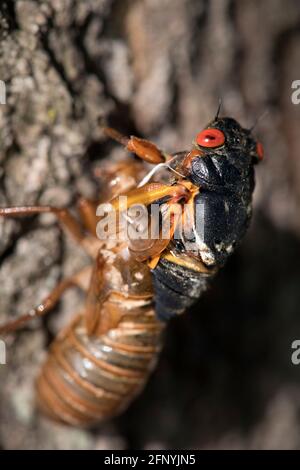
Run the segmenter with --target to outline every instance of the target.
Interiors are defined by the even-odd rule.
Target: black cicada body
[[[190,253],[187,247],[187,240],[183,239],[175,242],[172,248],[174,257],[171,261],[162,257],[153,272],[156,294],[156,306],[159,317],[165,319],[182,312],[196,300],[207,287],[208,281],[225,262],[245,234],[251,217],[252,207],[252,195],[254,188],[254,165],[263,158],[263,146],[253,138],[250,130],[242,128],[234,119],[226,117],[213,120],[195,139],[193,149],[189,152],[180,153],[175,159],[174,168],[184,174],[186,179],[199,188],[199,192],[194,198],[194,222],[189,240],[193,242],[193,249]],[[187,264],[190,260],[203,262],[203,266],[198,272]]]

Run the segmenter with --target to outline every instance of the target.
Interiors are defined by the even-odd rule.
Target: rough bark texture
[[[219,97],[223,98],[223,114],[232,115],[247,127],[268,107],[269,115],[258,124],[256,132],[265,147],[266,161],[258,168],[254,220],[247,238],[207,294],[190,313],[172,322],[168,330],[165,347],[158,367],[144,392],[123,416],[92,431],[72,430],[50,423],[37,414],[34,405],[34,378],[51,339],[72,314],[83,299],[76,291],[68,293],[55,311],[44,320],[35,322],[9,340],[8,366],[0,366],[0,445],[4,448],[90,449],[111,448],[300,448],[300,368],[291,364],[291,342],[300,337],[300,269],[300,210],[300,150],[299,129],[300,107],[291,103],[291,82],[300,78],[300,5],[298,0],[7,0],[1,2],[0,78],[7,84],[7,105],[0,105],[0,206],[36,203],[72,206],[78,194],[94,195],[98,187],[92,172],[102,159],[121,156],[123,151],[104,140],[97,128],[97,118],[104,115],[121,130],[154,139],[162,147],[172,151],[186,148],[195,134],[215,113]],[[43,298],[61,277],[74,271],[87,262],[81,251],[62,235],[52,217],[0,222],[0,303],[1,321],[25,312]]]

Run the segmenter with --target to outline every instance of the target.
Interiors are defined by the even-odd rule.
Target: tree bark
[[[123,132],[150,138],[169,151],[187,149],[195,135],[214,115],[221,97],[223,115],[231,115],[248,128],[267,108],[269,115],[257,123],[255,132],[265,148],[266,160],[257,168],[254,219],[248,236],[208,293],[190,313],[171,323],[160,363],[144,393],[123,416],[100,427],[94,432],[66,429],[50,423],[37,415],[34,402],[34,379],[51,339],[72,315],[83,298],[76,292],[69,293],[49,318],[35,322],[9,340],[8,364],[0,367],[0,445],[4,448],[154,448],[255,448],[300,448],[299,395],[299,371],[290,363],[291,343],[300,333],[299,307],[300,301],[298,258],[300,254],[300,173],[299,106],[291,104],[292,81],[300,78],[300,3],[296,0],[25,0],[2,1],[0,8],[0,79],[6,83],[7,101],[0,109],[0,205],[5,206],[34,203],[73,207],[78,195],[95,196],[98,190],[95,171],[103,158],[122,158],[124,151],[104,139],[96,122],[102,116]],[[63,236],[53,218],[45,217],[0,221],[0,321],[24,313],[41,300],[61,277],[73,272],[87,262],[80,249]]]

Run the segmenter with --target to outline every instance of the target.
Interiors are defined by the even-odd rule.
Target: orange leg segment
[[[147,140],[133,136],[127,137],[123,135],[116,130],[106,126],[103,130],[105,134],[109,137],[125,146],[129,151],[134,153],[143,160],[153,164],[164,163],[170,156],[166,154],[161,150],[153,143]]]

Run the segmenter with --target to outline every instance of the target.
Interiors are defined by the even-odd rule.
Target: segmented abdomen
[[[78,315],[74,322],[56,339],[52,345],[49,355],[38,379],[37,386],[39,403],[44,412],[55,420],[78,426],[90,425],[115,415],[125,409],[144,385],[155,364],[160,347],[160,338],[163,327],[162,323],[157,320],[152,306],[143,308],[143,313],[139,315],[129,315],[123,318],[117,327],[109,330],[104,334],[97,336],[87,336],[83,315]]]

